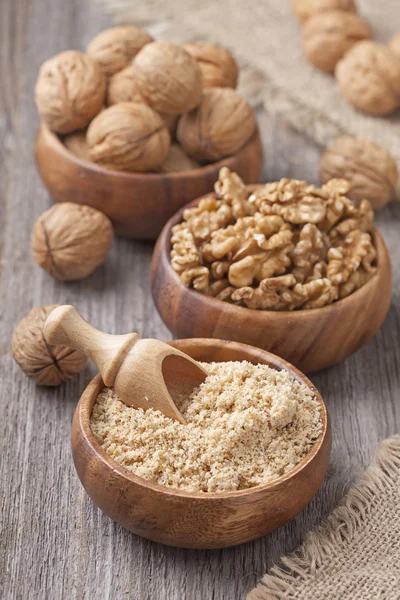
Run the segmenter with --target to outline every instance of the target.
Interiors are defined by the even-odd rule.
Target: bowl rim
[[[309,387],[320,404],[322,428],[320,433],[305,456],[299,462],[296,466],[285,474],[269,482],[245,489],[226,492],[196,492],[172,488],[148,481],[136,475],[112,459],[101,447],[91,430],[90,421],[92,410],[98,394],[107,387],[102,380],[101,375],[97,374],[84,390],[77,406],[75,416],[78,420],[80,432],[84,439],[98,459],[109,469],[117,473],[129,482],[146,489],[150,489],[158,494],[196,500],[208,501],[228,499],[244,498],[255,494],[273,490],[295,476],[312,462],[320,451],[325,441],[331,434],[331,426],[327,408],[321,395],[318,390],[306,376],[294,366],[275,354],[244,343],[210,338],[186,338],[177,340],[169,340],[170,345],[182,346],[195,340],[205,346],[229,347],[233,349],[242,350],[255,357],[262,354],[266,361],[265,364],[279,371],[285,369],[298,381],[304,383]]]
[[[198,204],[201,199],[210,194],[206,194],[185,205],[170,218],[164,226],[159,236],[153,256],[152,265],[156,262],[158,253],[163,260],[163,264],[168,270],[168,277],[171,277],[175,287],[177,287],[190,298],[206,305],[213,305],[231,314],[252,316],[257,319],[296,320],[300,316],[304,319],[309,319],[336,310],[340,310],[351,304],[357,303],[375,287],[382,268],[383,263],[388,262],[390,267],[390,259],[385,242],[378,229],[375,225],[370,232],[373,238],[375,248],[377,253],[376,257],[377,271],[365,285],[349,295],[332,303],[319,308],[288,311],[259,310],[233,304],[199,292],[184,285],[179,276],[172,267],[170,258],[171,242],[171,231],[173,226],[181,222],[185,210]],[[254,189],[264,184],[250,184],[246,186]]]
[[[120,179],[134,182],[144,177],[148,178],[151,182],[158,181],[163,181],[166,179],[188,179],[196,177],[200,177],[217,172],[224,166],[235,169],[238,158],[247,152],[249,147],[260,140],[258,125],[254,133],[246,143],[234,154],[226,157],[216,162],[212,163],[193,169],[187,171],[168,173],[136,172],[120,171],[103,167],[93,162],[86,161],[78,157],[68,150],[62,141],[60,135],[50,129],[46,122],[42,120],[40,122],[37,137],[42,136],[46,138],[56,152],[77,166],[85,169],[94,173],[111,176]],[[63,134],[64,137],[85,130],[81,130],[68,134]]]

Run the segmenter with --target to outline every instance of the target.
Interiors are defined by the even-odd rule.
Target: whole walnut
[[[66,202],[52,206],[37,219],[32,232],[32,246],[35,259],[40,266],[56,279],[64,281],[83,279],[93,272],[105,260],[113,239],[113,230],[111,222],[103,213],[89,206]]]
[[[87,138],[91,159],[106,168],[117,170],[143,172],[152,170],[159,166],[167,156],[170,144],[170,136],[165,124],[159,115],[145,104],[129,102],[116,104],[106,109],[95,118],[90,125],[87,132]]]
[[[256,130],[256,121],[252,108],[246,100],[230,88],[205,88],[203,93],[201,102],[197,108],[182,116],[178,124],[177,139],[187,154],[197,160],[203,160],[216,161],[235,153],[243,147]]]
[[[187,171],[195,169],[200,167],[199,163],[188,156],[178,144],[171,144],[168,154],[164,162],[159,166],[157,170],[162,173],[170,173]]]
[[[354,0],[292,0],[292,10],[300,22],[304,23],[313,16],[322,12],[336,10],[346,11],[352,13],[357,13],[357,8]]]
[[[110,77],[108,84],[106,102],[108,106],[123,102],[143,102],[137,87],[132,69],[132,65],[131,65]]]
[[[398,55],[400,55],[400,33],[394,36],[390,42],[389,46],[392,51]]]
[[[236,88],[238,79],[238,66],[232,55],[225,48],[201,42],[187,43],[182,45],[184,49],[195,58],[201,70],[203,79],[203,87],[227,87]]]
[[[350,136],[344,136],[335,140],[326,150],[320,158],[320,175],[321,183],[325,183],[331,179],[336,178],[347,179],[351,184],[351,189],[347,196],[357,203],[364,199],[369,200],[375,210],[382,208],[394,199],[398,175],[396,164],[391,155],[383,148],[377,144],[368,140]]]
[[[362,41],[355,45],[338,63],[335,70],[335,75],[343,95],[353,106],[367,113],[378,116],[390,114],[400,106],[400,58],[386,46],[370,41]]]
[[[170,134],[171,140],[175,140],[176,136],[177,128],[179,120],[179,116],[175,115],[167,115],[162,113],[158,113],[164,122]]]
[[[106,87],[106,78],[94,59],[78,51],[65,51],[48,60],[41,66],[35,88],[35,99],[40,116],[48,125],[51,130],[61,134],[72,132],[79,129],[84,129],[89,123],[100,111],[104,103]]]
[[[17,325],[12,338],[12,351],[14,359],[27,376],[34,380],[38,385],[57,386],[71,378],[82,370],[88,359],[82,354],[63,345],[50,346],[46,341],[43,332],[44,323],[49,315],[58,305],[54,304],[44,307],[38,306],[32,309],[24,319]]]
[[[91,161],[88,147],[86,139],[86,131],[79,131],[68,135],[65,137],[63,141],[66,148],[73,154],[78,158],[85,161]]]
[[[181,47],[172,43],[163,41],[158,41],[147,45],[139,52],[134,61],[132,66],[138,89],[145,102],[155,110],[170,115],[178,115],[186,112],[197,106],[200,102],[202,89],[202,76],[200,68],[194,58]]]
[[[152,36],[142,29],[134,26],[117,26],[103,31],[92,39],[87,48],[87,53],[97,61],[103,71],[108,75],[112,75],[128,66],[139,51],[147,44],[153,41]]]
[[[343,11],[327,11],[317,14],[308,20],[303,29],[303,52],[307,59],[317,68],[323,71],[329,72],[333,72],[337,63],[351,47],[361,40],[369,39],[373,36],[368,23],[355,14]]]

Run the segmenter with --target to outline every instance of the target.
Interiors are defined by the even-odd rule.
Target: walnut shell
[[[117,26],[103,31],[92,39],[87,48],[87,53],[97,61],[103,71],[108,75],[112,75],[128,66],[139,51],[147,44],[153,41],[153,37],[143,29],[133,26]]]
[[[195,58],[201,70],[203,79],[203,88],[208,87],[227,87],[236,88],[238,79],[238,66],[235,60],[228,50],[218,46],[209,44],[202,42],[195,42],[191,43],[187,43],[182,46],[185,50]]]
[[[82,370],[88,359],[82,354],[63,345],[50,346],[45,340],[43,332],[44,324],[48,316],[58,305],[54,304],[44,307],[38,306],[32,309],[24,319],[17,325],[12,338],[12,351],[14,359],[27,376],[34,380],[38,385],[57,386],[71,378]]]
[[[91,161],[89,150],[86,139],[86,131],[79,131],[69,135],[65,137],[63,141],[66,148],[73,154],[78,158],[85,161]]]
[[[181,47],[172,43],[163,41],[158,41],[147,45],[139,52],[134,61],[132,67],[139,91],[145,102],[155,110],[159,112],[171,115],[177,115],[187,112],[198,105],[201,99],[202,83],[202,76],[200,68],[194,58]]]
[[[379,116],[390,114],[400,106],[400,58],[386,46],[370,41],[362,41],[355,45],[338,63],[335,70],[335,75],[343,95],[356,108],[370,114]]]
[[[103,213],[89,206],[66,202],[52,206],[37,219],[32,232],[32,244],[35,260],[40,266],[56,279],[65,281],[83,279],[93,272],[105,260],[113,239],[113,230],[111,222]]]
[[[396,34],[391,40],[389,46],[390,48],[395,54],[400,55],[400,33],[398,34]]]
[[[352,13],[357,13],[357,8],[354,0],[292,0],[292,11],[297,17],[300,23],[304,23],[312,17],[325,11],[338,10],[344,11]]]
[[[351,47],[361,40],[370,39],[372,36],[372,32],[367,22],[360,18],[358,15],[343,11],[327,11],[318,14],[309,19],[305,25],[303,31],[303,52],[306,58],[317,68],[323,71],[329,72],[333,72],[337,63]]]
[[[170,144],[170,137],[166,125],[158,114],[144,103],[117,103],[102,112],[93,120],[88,129],[87,138],[90,154],[93,161],[107,168],[118,170],[144,172],[152,170],[159,166],[167,156]]]
[[[170,134],[171,140],[175,140],[176,136],[177,128],[179,120],[179,116],[177,115],[167,115],[162,113],[158,113],[164,122]]]
[[[107,95],[106,101],[108,106],[123,102],[142,102],[143,100],[138,90],[135,80],[131,64],[129,66],[110,77],[108,84]]]
[[[194,159],[216,161],[237,152],[251,137],[256,129],[256,121],[252,108],[246,100],[230,88],[205,88],[203,92],[201,103],[197,108],[182,116],[178,124],[177,137],[185,152]]]
[[[201,167],[200,163],[190,158],[182,149],[179,144],[171,144],[168,154],[164,162],[158,167],[157,171],[163,173],[167,173],[182,172],[191,170]]]
[[[51,130],[58,133],[70,133],[79,129],[84,129],[99,112],[103,106],[106,88],[106,82],[105,77],[98,65],[92,58],[78,51],[65,51],[48,60],[41,66],[35,88],[35,99],[40,116],[48,125]]]
[[[366,199],[370,201],[374,209],[381,209],[395,198],[395,190],[398,178],[398,173],[395,161],[387,151],[377,144],[368,140],[350,136],[344,136],[335,140],[326,150],[320,158],[320,175],[321,183],[325,183],[332,178],[340,178],[348,180],[351,184],[351,191],[346,195],[356,202]]]

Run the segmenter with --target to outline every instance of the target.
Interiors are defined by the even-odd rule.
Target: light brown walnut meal
[[[342,136],[334,141],[321,156],[320,163],[320,178],[322,183],[326,183],[330,178],[344,178],[350,182],[351,187],[347,194],[350,199],[357,203],[364,199],[368,199],[374,209],[381,209],[395,198],[398,178],[398,170],[394,160],[387,150],[375,143],[365,139],[349,136]]]
[[[128,66],[140,50],[147,44],[153,41],[152,37],[146,30],[133,26],[117,26],[103,31],[92,39],[87,48],[87,53],[97,61],[103,71],[108,75],[112,75]]]
[[[202,84],[202,74],[196,60],[180,46],[167,41],[157,41],[146,45],[137,55],[132,64],[132,68],[136,84],[140,94],[146,103],[158,112],[170,115],[179,115],[191,110],[197,106],[201,100]]]
[[[157,168],[166,159],[170,145],[170,136],[165,124],[159,115],[145,104],[141,103],[126,102],[113,105],[100,113],[91,123],[87,132],[87,139],[91,159],[98,164],[106,168],[114,170],[144,172]]]
[[[65,51],[44,62],[40,69],[35,89],[35,100],[40,115],[52,131],[62,134],[70,133],[80,129],[84,129],[103,107],[106,89],[106,78],[97,63],[93,58],[77,51]]]
[[[337,10],[346,11],[352,13],[357,13],[357,7],[354,0],[292,0],[292,8],[293,12],[301,23],[305,23],[309,19],[317,14],[327,11]]]
[[[42,214],[35,223],[32,233],[32,246],[35,259],[40,266],[56,279],[65,281],[83,279],[93,272],[106,258],[113,239],[113,230],[111,222],[103,213],[89,206],[65,202],[53,206]]]
[[[352,293],[371,279],[376,272],[376,253],[373,242],[373,210],[368,200],[363,199],[358,208],[345,194],[351,189],[348,181],[334,178],[320,188],[303,181],[286,179],[258,186],[252,190],[245,186],[237,175],[224,166],[215,185],[215,193],[202,198],[198,205],[184,211],[182,222],[173,227],[171,241],[171,265],[186,286],[224,301],[254,309],[286,311],[320,308]]]
[[[364,112],[377,116],[381,116],[390,114],[400,107],[400,57],[387,47],[372,41],[362,41],[355,45],[338,63],[335,70],[335,75],[342,94],[353,106]]]
[[[177,139],[187,154],[197,160],[203,160],[216,161],[233,154],[240,150],[252,136],[256,130],[257,125],[253,111],[249,103],[232,89],[228,88],[205,88],[203,93],[201,101],[198,107],[182,116],[178,124]]]
[[[359,41],[372,38],[372,32],[367,22],[362,19],[356,14],[349,12],[336,10],[322,12],[310,18],[305,25],[303,29],[303,52],[306,58],[317,68],[325,72],[333,73],[337,63],[345,54],[352,47]]]
[[[183,43],[183,48],[196,59],[202,73],[203,83],[203,87],[225,87],[236,88],[239,74],[238,66],[235,60],[229,51],[222,47],[202,42]]]
[[[61,344],[51,346],[46,340],[43,331],[44,324],[49,314],[59,305],[55,304],[43,307],[39,306],[32,309],[20,322],[15,329],[12,339],[12,351],[14,359],[27,376],[40,385],[49,386],[57,386],[81,372],[87,361],[86,356]]]

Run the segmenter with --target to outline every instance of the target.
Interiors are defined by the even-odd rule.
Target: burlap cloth
[[[301,34],[297,23],[291,12],[290,0],[174,0],[97,0],[112,11],[120,22],[150,23],[159,22],[157,37],[179,42],[190,39],[201,39],[217,42],[231,49],[242,65],[240,89],[254,104],[263,101],[268,112],[279,115],[298,130],[303,132],[324,146],[340,134],[347,133],[369,138],[385,147],[394,155],[400,167],[400,110],[394,116],[384,118],[370,117],[356,111],[341,96],[333,77],[319,72],[304,60],[301,51]],[[358,0],[360,12],[370,23],[376,40],[387,43],[393,34],[400,31],[400,0]]]
[[[268,112],[277,115],[322,145],[326,145],[340,134],[347,133],[371,139],[386,147],[400,164],[400,112],[389,118],[370,117],[354,110],[340,95],[333,77],[317,72],[301,55],[301,34],[290,8],[291,0],[141,0],[97,0],[113,13],[117,22],[147,25],[157,38],[179,42],[196,39],[217,42],[231,49],[241,65],[240,91],[255,105],[263,103]],[[280,566],[272,569],[249,595],[248,600],[296,599],[301,600],[400,600],[400,436],[394,436],[382,444],[375,466],[370,467],[320,529],[310,534],[296,553],[283,559]],[[400,0],[359,0],[360,13],[371,23],[376,41],[388,42],[392,35],[400,31]]]

